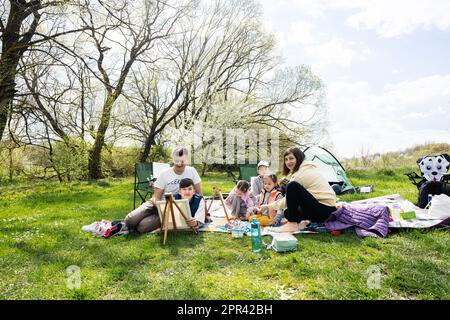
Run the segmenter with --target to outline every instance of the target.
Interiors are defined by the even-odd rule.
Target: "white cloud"
[[[325,42],[308,46],[305,49],[310,56],[314,57],[317,62],[313,63],[319,70],[331,65],[336,65],[342,67],[349,67],[356,61],[365,61],[372,51],[365,47],[358,47],[350,43],[336,37],[334,37]]]
[[[434,28],[439,30],[446,31],[450,30],[450,1],[446,0],[435,0],[431,1],[427,0],[375,0],[293,0],[293,4],[302,9],[303,12],[314,18],[323,16],[326,11],[341,9],[356,11],[349,16],[347,20],[348,25],[358,29],[366,29],[375,30],[381,37],[395,37],[405,34],[411,33],[418,29],[429,30]]]
[[[359,29],[374,29],[381,37],[395,37],[404,34],[408,34],[420,28],[426,30],[434,28],[445,31],[450,29],[450,1],[446,0],[417,0],[413,1],[407,0],[398,0],[394,1],[384,0],[370,1],[366,0],[359,4],[361,11],[349,17],[347,21],[349,25]]]
[[[316,42],[314,34],[316,27],[313,23],[304,21],[297,21],[291,24],[290,30],[288,38],[288,44],[296,44],[309,45]]]
[[[450,142],[450,131],[448,123],[450,122],[450,75],[435,75],[414,80],[386,85],[380,94],[376,94],[370,91],[369,83],[363,82],[338,82],[328,85],[328,98],[330,109],[329,115],[331,124],[330,132],[338,154],[347,157],[360,154],[362,149],[378,152],[394,151],[430,141],[445,142]]]
[[[291,24],[287,41],[288,45],[301,44],[301,50],[309,56],[312,60],[311,65],[316,69],[320,70],[330,66],[349,67],[356,61],[365,61],[371,52],[362,42],[356,43],[352,41],[347,41],[338,37],[319,31],[315,24],[307,21],[297,21]]]

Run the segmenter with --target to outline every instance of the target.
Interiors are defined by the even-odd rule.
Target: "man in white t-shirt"
[[[134,229],[141,233],[150,232],[160,227],[161,223],[159,217],[155,204],[157,201],[162,199],[165,193],[170,193],[174,194],[178,193],[181,179],[188,178],[193,179],[195,193],[201,194],[201,179],[196,169],[187,165],[188,161],[188,150],[185,148],[176,148],[173,152],[172,157],[174,164],[174,166],[162,172],[154,183],[154,195],[149,201],[145,202],[139,207],[129,213],[125,219],[125,225],[130,229]]]
[[[199,175],[196,169],[187,165],[187,149],[183,148],[175,149],[173,156],[174,166],[162,172],[157,179],[154,184],[154,194],[152,198],[153,203],[154,202],[163,198],[164,193],[169,193],[176,194],[179,190],[179,186],[181,179],[188,178],[194,181],[194,185],[195,193],[201,194],[201,180]]]

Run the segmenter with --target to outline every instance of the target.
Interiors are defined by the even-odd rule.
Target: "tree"
[[[19,0],[9,0],[7,3],[3,3],[0,14],[0,39],[2,46],[0,61],[0,140],[2,139],[6,124],[10,114],[8,105],[12,103],[16,93],[16,78],[19,61],[27,51],[43,42],[66,35],[79,32],[81,29],[71,27],[66,29],[58,24],[61,20],[56,19],[57,23],[50,26],[45,25],[41,28],[46,32],[40,32],[39,27],[43,25],[46,20],[46,15],[63,8],[72,1],[67,0],[51,1],[29,0],[31,1]],[[62,12],[59,12],[59,17],[63,16]],[[50,14],[50,20],[55,18]]]
[[[169,2],[159,1],[113,1],[93,3],[87,0],[80,2],[80,18],[82,27],[86,29],[81,40],[86,44],[78,55],[83,56],[85,61],[92,60],[95,65],[91,70],[104,87],[104,102],[101,108],[100,115],[96,129],[93,146],[89,151],[89,178],[94,179],[102,178],[101,163],[101,153],[105,143],[106,134],[110,124],[114,106],[121,96],[129,74],[135,64],[144,65],[153,63],[162,57],[152,57],[150,52],[155,50],[160,41],[169,37],[174,33],[177,22],[183,14],[184,5],[173,6]]]
[[[231,1],[216,0],[203,2],[186,14],[176,34],[163,43],[161,55],[165,57],[145,71],[138,71],[133,74],[133,83],[127,96],[133,107],[117,117],[118,119],[125,118],[124,124],[132,129],[129,136],[143,143],[143,150],[140,157],[140,161],[146,160],[157,136],[169,125],[175,123],[177,127],[187,130],[191,129],[196,119],[208,119],[215,101],[220,98],[225,100],[230,96],[238,92],[250,93],[265,72],[271,69],[275,59],[271,55],[274,43],[272,36],[262,31],[261,23],[257,20],[260,14],[258,6],[252,1],[235,0]]]
[[[254,1],[240,0],[189,0],[175,1],[123,0],[103,1],[73,0],[60,2],[66,6],[57,6],[55,2],[45,2],[54,5],[37,11],[42,15],[27,50],[23,52],[15,69],[14,87],[17,91],[4,113],[17,124],[15,130],[22,146],[29,145],[40,149],[48,155],[48,166],[54,168],[60,180],[74,178],[73,174],[65,174],[58,164],[58,153],[82,146],[87,151],[89,179],[103,178],[102,161],[110,155],[117,142],[130,144],[139,143],[142,148],[138,160],[146,161],[157,143],[166,146],[165,141],[170,140],[179,142],[191,133],[198,121],[204,128],[239,129],[243,130],[273,128],[282,130],[284,141],[298,144],[317,138],[324,127],[322,119],[326,109],[323,100],[323,83],[305,66],[280,69],[278,57],[274,55],[275,38],[262,27],[260,6]],[[202,147],[208,148],[218,136],[205,140]],[[68,6],[77,10],[66,11]]]

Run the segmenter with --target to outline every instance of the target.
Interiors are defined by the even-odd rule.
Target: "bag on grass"
[[[433,196],[429,210],[429,215],[432,217],[436,217],[436,219],[445,219],[450,217],[450,197],[445,194],[439,194],[441,195],[437,195]]]
[[[268,249],[272,249],[277,252],[282,252],[293,251],[297,250],[297,247],[298,241],[296,237],[289,233],[273,233],[270,235],[274,238],[273,239],[271,244],[267,246]]]
[[[421,185],[419,189],[418,202],[418,206],[423,209],[424,208],[428,205],[429,199],[429,195],[437,195],[444,194],[448,196],[450,196],[450,184],[442,181],[426,181]]]

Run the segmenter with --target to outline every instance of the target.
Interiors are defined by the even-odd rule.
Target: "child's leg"
[[[246,216],[248,211],[248,210],[247,206],[245,202],[242,198],[238,198],[239,200],[239,206],[238,217],[241,219],[247,220]]]
[[[231,212],[231,215],[235,216],[236,218],[239,214],[241,205],[240,198],[234,195],[230,195],[227,199],[227,203],[230,208]]]

